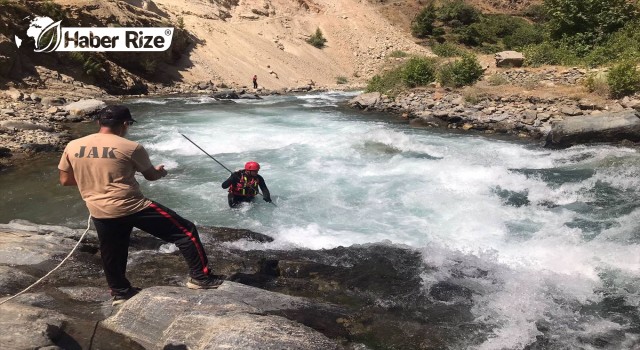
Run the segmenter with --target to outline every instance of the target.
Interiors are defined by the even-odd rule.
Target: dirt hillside
[[[384,57],[395,50],[416,53],[429,54],[428,50],[416,44],[401,30],[393,26],[369,3],[356,0],[297,0],[239,0],[236,5],[225,6],[226,2],[214,3],[207,0],[155,0],[158,7],[172,18],[183,17],[186,30],[194,34],[199,41],[188,58],[179,63],[182,77],[186,81],[219,80],[249,85],[254,74],[258,75],[259,84],[271,89],[303,85],[312,80],[318,85],[336,85],[336,77],[345,77],[351,83],[362,83],[376,72]],[[325,49],[318,49],[304,42],[319,27],[327,41]]]

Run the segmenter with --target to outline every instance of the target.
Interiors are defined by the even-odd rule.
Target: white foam
[[[581,146],[558,151],[474,136],[451,135],[380,122],[367,122],[338,110],[331,112],[302,108],[304,104],[327,106],[345,100],[331,93],[296,97],[274,97],[271,102],[292,102],[285,108],[277,109],[251,101],[233,110],[202,106],[201,110],[154,116],[154,129],[134,133],[152,153],[155,161],[171,165],[172,182],[151,188],[150,198],[165,193],[167,201],[180,212],[202,224],[246,228],[275,237],[268,247],[302,247],[315,249],[383,241],[408,245],[424,252],[425,261],[439,271],[424,278],[425,289],[439,281],[450,280],[456,271],[486,270],[488,275],[463,278],[454,281],[474,290],[474,314],[479,320],[495,326],[494,333],[479,349],[521,348],[536,340],[536,322],[547,319],[557,329],[573,322],[603,332],[616,327],[596,318],[570,321],[576,307],[598,301],[603,270],[614,271],[622,276],[640,275],[638,226],[640,209],[633,206],[638,197],[640,157],[635,149],[609,146]],[[278,207],[260,201],[231,210],[227,206],[226,191],[219,187],[229,173],[178,134],[182,132],[230,169],[237,169],[250,159],[262,163],[261,170]],[[611,222],[599,233],[570,224],[582,220]],[[510,204],[498,191],[526,196],[527,203]],[[570,344],[579,335],[567,327],[565,344]],[[255,243],[232,243],[231,246],[250,249]],[[606,194],[608,202],[619,201],[620,211],[611,203],[600,204]],[[585,174],[583,178],[564,174]]]

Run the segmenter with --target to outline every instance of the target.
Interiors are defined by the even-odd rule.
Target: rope
[[[9,301],[26,292],[36,285],[38,284],[55,271],[67,260],[68,260],[77,248],[82,241],[88,231],[89,231],[91,223],[91,216],[89,215],[87,223],[87,227],[76,244],[68,255],[53,269],[48,273],[26,288],[20,292],[0,302],[0,306],[1,305]]]

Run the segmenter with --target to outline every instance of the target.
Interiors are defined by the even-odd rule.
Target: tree
[[[436,9],[434,3],[430,3],[423,8],[413,20],[411,25],[411,29],[412,35],[419,38],[423,38],[428,36],[432,34],[434,27],[434,23],[436,19]]]
[[[323,36],[322,32],[318,27],[316,31],[316,32],[307,39],[307,43],[308,43],[315,47],[320,49],[324,47],[327,41]]]
[[[574,43],[589,46],[603,42],[613,33],[620,29],[629,21],[639,16],[638,6],[627,0],[544,0],[544,7],[548,20],[547,24],[552,40],[568,39]]]

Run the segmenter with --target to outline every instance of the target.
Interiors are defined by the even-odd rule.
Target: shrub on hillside
[[[392,96],[396,95],[403,87],[402,74],[402,67],[398,67],[393,69],[374,76],[369,81],[366,88],[366,92],[378,92]]]
[[[544,6],[541,4],[533,4],[529,6],[523,11],[522,15],[537,23],[538,23],[545,21],[547,17],[546,12]]]
[[[459,60],[445,64],[439,70],[438,75],[438,79],[443,86],[454,87],[460,87],[474,84],[475,82],[479,80],[484,72],[475,55],[470,54],[466,54]]]
[[[466,52],[461,48],[454,44],[445,42],[441,44],[439,43],[435,43],[430,47],[433,53],[440,57],[454,57],[463,55]]]
[[[453,0],[455,1],[445,2],[441,7],[437,9],[437,18],[441,21],[448,23],[454,22],[464,25],[468,25],[478,21],[480,18],[480,12],[476,8],[462,0]]]
[[[510,49],[519,49],[526,46],[535,44],[539,44],[544,41],[544,37],[542,27],[538,25],[530,25],[526,24],[516,28],[512,33],[504,37],[503,41],[505,48]]]
[[[567,40],[567,44],[582,46],[589,48],[604,41],[612,34],[619,30],[628,22],[638,18],[639,14],[638,6],[633,1],[623,0],[544,0],[544,8],[548,19],[547,26],[552,39],[559,40]]]
[[[636,92],[640,91],[640,73],[637,68],[635,62],[630,61],[626,61],[612,67],[607,77],[607,82],[609,86],[611,96],[615,98],[619,98],[633,94]]]
[[[405,64],[402,70],[402,80],[405,85],[411,88],[419,86],[424,86],[435,81],[437,64],[435,60],[431,58],[417,57],[413,57]]]
[[[408,57],[407,56],[409,55],[405,52],[400,50],[394,50],[396,51],[392,51],[389,55],[389,57],[396,58]]]
[[[640,60],[640,21],[629,22],[622,30],[615,33],[604,43],[593,48],[584,58],[586,65],[594,67],[603,65],[610,62],[617,62],[625,60]]]
[[[511,42],[524,41],[522,37],[535,30],[531,24],[520,18],[506,15],[482,15],[478,21],[470,25],[457,28],[453,31],[458,35],[458,41],[466,45],[473,46],[481,46],[487,44],[499,45],[503,39],[510,38]]]
[[[597,94],[601,96],[606,96],[610,95],[610,91],[609,86],[607,80],[607,74],[601,72],[593,74],[589,74],[585,80],[584,84],[588,91]]]
[[[569,49],[557,43],[546,41],[537,45],[530,45],[523,48],[523,53],[525,57],[524,65],[527,66],[537,67],[543,65],[571,65],[578,64],[580,61],[578,57]]]
[[[432,34],[434,27],[434,23],[437,17],[435,5],[433,3],[429,3],[428,5],[423,8],[413,20],[411,24],[411,31],[412,35],[418,38],[423,38],[428,36]]]
[[[318,27],[316,31],[316,32],[307,39],[306,41],[313,46],[320,49],[324,47],[327,41],[324,37],[320,29]]]

